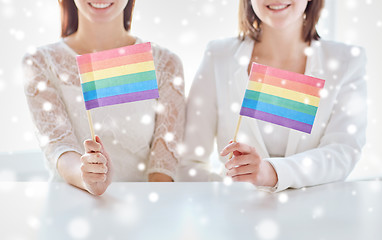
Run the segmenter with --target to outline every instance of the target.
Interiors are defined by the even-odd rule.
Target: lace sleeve
[[[36,132],[37,138],[46,158],[48,167],[55,178],[59,175],[56,168],[57,160],[64,152],[73,151],[77,152],[81,154],[82,150],[74,133],[64,105],[58,94],[57,90],[51,80],[55,76],[46,62],[47,58],[39,51],[33,55],[26,55],[23,60],[23,65],[25,77],[25,93],[30,112],[37,131]]]
[[[155,172],[163,173],[171,177],[175,180],[176,171],[179,157],[177,150],[178,144],[182,142],[185,120],[185,104],[184,89],[183,68],[180,60],[175,54],[169,54],[166,60],[160,59],[159,66],[156,67],[157,71],[159,94],[160,96],[158,102],[154,138],[153,138],[151,155],[149,161],[148,174]]]

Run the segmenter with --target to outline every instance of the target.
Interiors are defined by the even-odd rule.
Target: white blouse
[[[183,69],[180,59],[168,50],[153,44],[152,45],[153,54],[160,98],[92,109],[91,111],[95,132],[102,140],[113,164],[113,181],[146,181],[149,173],[157,172],[166,174],[174,179],[178,160],[177,146],[183,135],[185,116]],[[38,139],[46,157],[46,162],[55,180],[62,180],[57,171],[57,160],[63,153],[72,151],[84,154],[83,141],[91,138],[76,61],[76,53],[62,40],[56,43],[38,48],[35,54],[25,56],[23,62],[26,77],[25,92],[28,104],[36,127]],[[143,43],[138,37],[136,43]]]
[[[276,191],[280,191],[290,187],[296,188],[343,180],[348,176],[360,158],[360,154],[365,142],[367,115],[365,69],[366,57],[363,49],[329,41],[320,40],[312,42],[307,60],[305,74],[326,80],[311,134],[308,134],[243,116],[237,140],[255,147],[261,158],[271,163],[277,173],[278,181]],[[218,153],[222,150],[233,137],[239,116],[240,109],[248,79],[247,70],[254,44],[253,40],[247,37],[243,42],[236,37],[213,41],[208,45],[202,62],[193,82],[187,102],[187,115],[184,145],[185,149],[179,169],[179,180],[186,181],[204,181],[221,180],[225,175],[225,168],[219,173],[212,172],[210,156],[214,148],[214,140],[216,139]],[[227,157],[218,157],[222,164],[227,161]]]

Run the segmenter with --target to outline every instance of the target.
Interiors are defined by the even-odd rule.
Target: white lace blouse
[[[146,181],[149,173],[158,172],[166,174],[174,179],[178,161],[177,145],[182,140],[185,120],[185,108],[183,70],[181,62],[177,56],[166,49],[152,44],[153,53],[160,98],[91,109],[95,132],[102,140],[113,164],[113,181]],[[61,180],[57,170],[57,160],[65,152],[74,151],[80,154],[84,153],[83,141],[91,138],[76,62],[76,54],[63,40],[59,42],[41,47],[32,55],[26,55],[23,60],[26,78],[25,87],[26,98],[36,127],[39,143],[45,154],[47,164],[55,180]],[[136,43],[141,43],[141,39],[137,39]]]

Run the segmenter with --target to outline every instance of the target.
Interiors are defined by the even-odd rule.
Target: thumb
[[[95,141],[101,145],[101,150],[100,152],[106,156],[107,158],[108,156],[108,155],[105,150],[104,145],[99,136],[97,134],[95,137]]]

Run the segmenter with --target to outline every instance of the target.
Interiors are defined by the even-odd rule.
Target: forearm
[[[61,177],[68,183],[81,189],[85,189],[85,188],[81,175],[81,162],[80,160],[81,156],[79,153],[75,152],[66,152],[60,156],[57,163],[57,169]]]
[[[162,173],[155,172],[150,174],[149,173],[148,181],[151,182],[171,182],[175,181],[171,177],[167,175]]]

